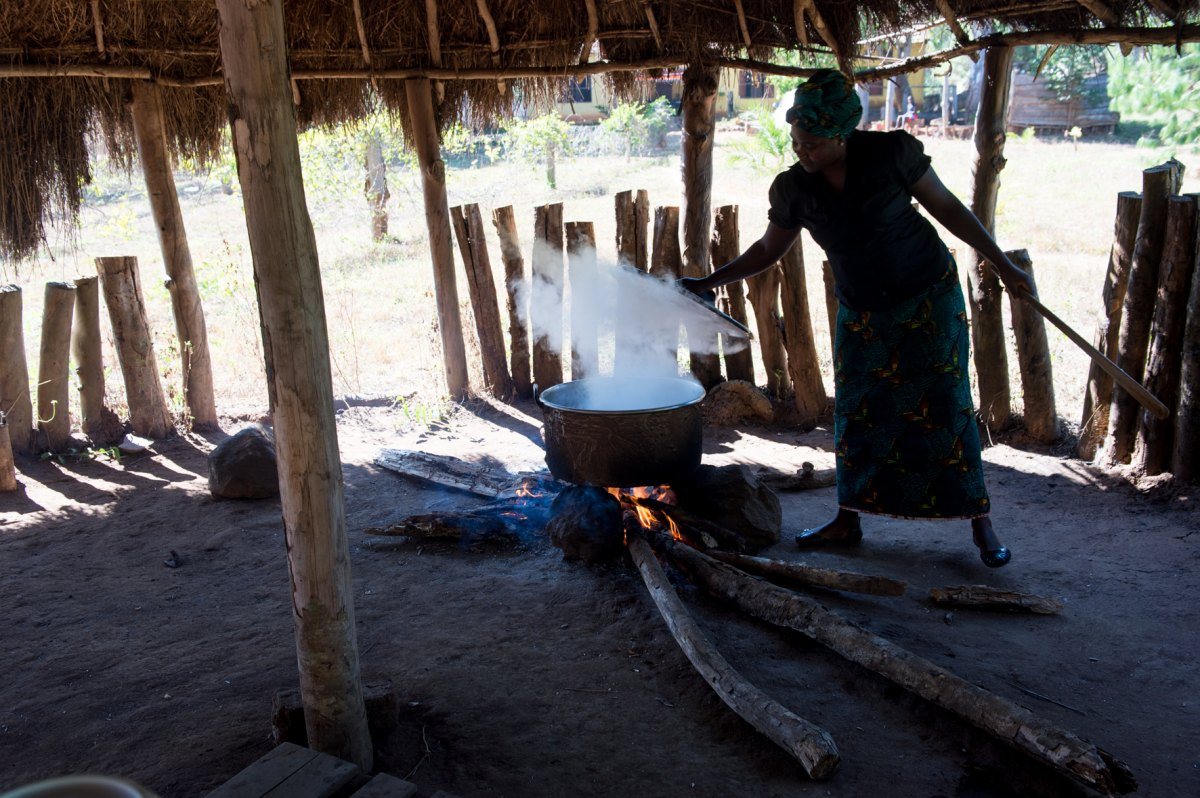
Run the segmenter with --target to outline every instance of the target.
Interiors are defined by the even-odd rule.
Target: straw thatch
[[[830,54],[847,70],[880,66],[878,61],[860,59],[876,36],[947,23],[946,12],[973,36],[997,30],[1044,32],[1099,32],[1101,41],[1139,40],[1135,28],[1152,26],[1159,42],[1197,38],[1193,17],[1200,0],[1030,0],[916,0],[531,0],[282,0],[299,124],[335,126],[375,110],[389,111],[407,128],[403,77],[424,75],[441,81],[440,124],[467,117],[478,124],[509,115],[518,101],[529,108],[557,97],[573,73],[605,74],[618,97],[637,90],[637,75],[691,63],[737,64],[797,75],[803,71],[770,66],[771,55],[779,49],[801,50],[804,64]],[[226,124],[216,6],[202,0],[26,0],[8,4],[0,17],[0,257],[21,258],[37,250],[46,221],[75,216],[89,175],[87,152],[92,141],[103,141],[111,158],[127,164],[132,152],[132,125],[125,102],[131,79],[153,79],[162,84],[172,153],[203,163],[216,156]],[[889,70],[916,68],[924,63],[883,64]]]

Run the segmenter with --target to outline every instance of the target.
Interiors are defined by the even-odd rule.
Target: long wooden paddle
[[[1054,325],[1079,347],[1102,369],[1107,373],[1145,408],[1158,419],[1166,419],[1170,414],[1169,408],[1142,385],[1115,363],[1099,351],[1046,307],[1035,297],[1026,290],[1022,290],[1018,296]]]

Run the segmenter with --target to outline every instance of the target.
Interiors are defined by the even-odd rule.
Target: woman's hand
[[[1013,296],[1019,298],[1023,295],[1028,295],[1037,298],[1036,286],[1031,275],[1013,264],[1009,259],[1005,258],[1005,263],[996,266],[997,274],[1005,289]]]
[[[706,278],[685,277],[679,279],[676,284],[681,289],[696,296],[708,304],[715,306],[716,300],[716,291],[706,288]]]

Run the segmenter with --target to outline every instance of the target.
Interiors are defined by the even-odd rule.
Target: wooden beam
[[[1078,4],[1090,12],[1101,21],[1104,25],[1109,26],[1116,25],[1119,20],[1117,16],[1106,4],[1103,0],[1077,0]],[[945,0],[939,0],[939,2],[945,2]]]
[[[599,35],[599,18],[595,0],[584,0],[588,18],[588,27],[587,32],[581,52],[579,60],[579,64],[583,64],[587,63],[590,56],[591,50]]]
[[[445,163],[441,158],[438,132],[436,126],[432,87],[427,79],[416,79],[406,84],[409,118],[413,131],[413,146],[417,153],[423,187],[425,211],[434,276],[434,285],[444,362],[447,390],[456,400],[464,398],[469,390],[465,350],[456,283],[450,220],[445,178]]]
[[[488,7],[486,0],[477,0],[477,7],[488,33],[493,65],[499,70],[501,66],[499,33],[494,19]],[[505,81],[497,80],[498,91],[503,95],[507,90]]]
[[[362,53],[363,61],[366,67],[370,68],[372,64],[370,51],[368,46],[366,29],[361,4],[361,0],[352,0],[353,11],[355,19],[356,29]]]
[[[971,39],[960,23],[957,18],[954,11],[947,0],[936,0],[936,4],[939,11],[942,15],[957,41],[962,45],[967,44]]]
[[[747,48],[752,47],[752,40],[749,31],[745,12],[742,0],[733,0],[737,13],[739,25],[743,38],[745,44]]]
[[[160,88],[151,82],[134,82],[129,107],[141,164],[166,271],[181,360],[184,396],[194,430],[216,430],[218,425],[212,369],[205,318],[173,175]]]
[[[1173,20],[1177,18],[1179,13],[1178,9],[1174,8],[1171,3],[1161,0],[1147,0],[1148,4],[1165,16]]]
[[[106,57],[106,52],[100,5],[100,0],[90,0],[91,15],[93,20],[93,24],[97,50],[102,58]]]
[[[228,108],[263,323],[269,334],[277,396],[273,417],[277,448],[281,502],[292,593],[291,599],[299,672],[309,746],[371,771],[373,760],[359,668],[342,475],[335,424],[328,338],[315,238],[304,196],[294,110],[288,84],[288,66],[281,1],[217,0],[221,59],[229,103]]]
[[[841,48],[831,29],[817,7],[814,0],[800,0],[804,7],[804,13],[812,20],[813,24],[821,38],[831,50],[840,67],[847,72],[850,65],[842,52]]]
[[[810,43],[807,30],[807,25],[805,11],[807,5],[806,0],[794,0],[793,7],[794,23],[798,40],[800,44],[807,47]]]
[[[435,68],[440,68],[442,64],[440,33],[438,18],[437,0],[425,0],[426,18],[430,59]],[[444,86],[441,81],[434,81],[433,88],[439,103],[444,99]]]
[[[663,42],[654,12],[650,5],[650,0],[642,0],[642,2],[651,32],[655,40],[657,48],[661,54],[663,48]]]

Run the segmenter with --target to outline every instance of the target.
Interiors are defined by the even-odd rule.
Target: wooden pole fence
[[[510,371],[516,396],[520,398],[531,398],[532,386],[528,324],[529,314],[528,298],[529,292],[524,270],[524,259],[521,252],[515,217],[512,206],[506,206],[493,210],[492,220],[500,242],[502,263],[504,267],[510,342]]]
[[[513,396],[513,383],[506,363],[504,340],[496,292],[481,215],[477,203],[449,209],[464,266],[480,349],[486,389],[496,398],[506,401]]]
[[[563,381],[563,371],[561,353],[564,325],[564,314],[562,300],[563,278],[563,207],[560,202],[536,208],[534,244],[532,255],[531,298],[530,319],[534,337],[533,350],[533,379],[541,391]]]
[[[736,258],[740,253],[738,218],[738,206],[730,205],[718,208],[715,213],[711,247],[713,263],[720,266]],[[754,382],[752,351],[749,343],[743,340],[736,344],[734,351],[730,351],[728,337],[723,336],[725,369],[728,379]],[[748,321],[744,281],[738,281],[724,286],[719,299],[721,309],[744,326]]]
[[[599,291],[595,231],[593,222],[566,222],[565,229],[570,297],[571,378],[575,380],[590,376],[598,376],[600,372],[599,343],[599,319],[595,309]]]
[[[38,412],[39,448],[52,452],[62,452],[68,445],[71,432],[69,362],[71,331],[75,297],[74,285],[61,282],[50,282],[45,285],[43,315],[41,328],[40,351],[37,394]]]
[[[22,291],[17,285],[0,285],[0,412],[6,416],[8,433],[13,451],[19,454],[32,453],[34,441],[33,413],[24,338]]]
[[[802,429],[810,429],[816,425],[816,420],[826,412],[828,402],[815,346],[808,301],[802,243],[798,238],[780,262],[781,288],[784,309],[783,318],[784,345],[786,350],[788,372],[791,380],[798,423]]]
[[[1022,385],[1023,403],[1023,421],[1030,437],[1040,443],[1048,444],[1060,438],[1060,427],[1056,409],[1050,353],[1043,316],[1022,299],[1010,296],[1010,307]],[[1033,264],[1027,250],[1011,250],[1005,253],[1014,264],[1033,276]]]

